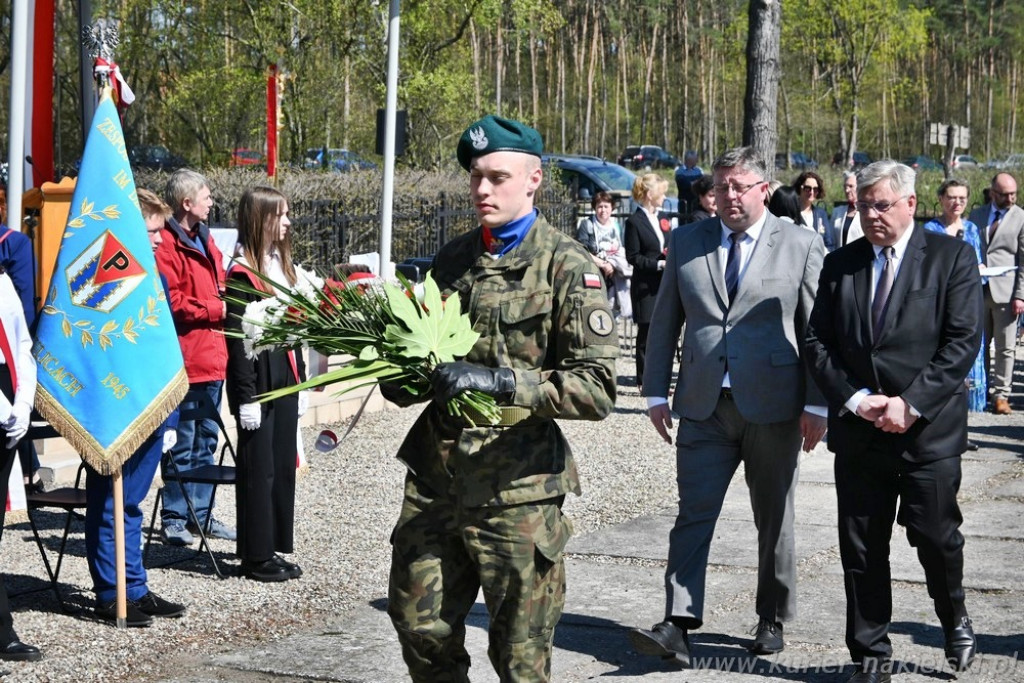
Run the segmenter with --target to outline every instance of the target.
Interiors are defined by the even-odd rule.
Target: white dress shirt
[[[24,403],[31,407],[34,403],[34,398],[36,387],[36,363],[32,351],[32,342],[19,297],[7,273],[0,273],[0,322],[3,326],[13,355],[16,360],[17,389],[14,403]],[[0,423],[6,422],[10,419],[13,408],[12,402],[0,392]],[[0,352],[0,365],[7,362]]]

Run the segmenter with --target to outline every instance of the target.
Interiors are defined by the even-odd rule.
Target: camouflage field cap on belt
[[[539,156],[543,153],[543,142],[539,133],[534,129],[518,121],[489,115],[470,125],[460,138],[457,149],[457,157],[460,165],[468,171],[473,158],[500,151],[514,151]]]

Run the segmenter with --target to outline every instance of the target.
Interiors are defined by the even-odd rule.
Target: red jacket
[[[179,223],[173,217],[168,219],[163,231],[163,241],[155,253],[158,271],[166,277],[170,296],[170,305],[181,347],[189,382],[194,383],[226,379],[227,349],[224,334],[225,309],[222,297],[225,287],[225,275],[222,263],[222,255],[211,237],[207,225],[200,224],[197,236],[205,246],[207,255],[196,248]]]

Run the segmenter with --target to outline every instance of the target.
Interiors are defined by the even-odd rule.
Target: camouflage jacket
[[[480,338],[465,360],[490,367],[511,367],[517,382],[513,405],[527,408],[532,416],[510,427],[471,427],[461,418],[452,418],[432,400],[410,430],[397,455],[416,478],[438,493],[454,495],[467,507],[517,504],[580,492],[577,471],[568,445],[554,418],[600,420],[613,409],[615,398],[615,359],[618,355],[618,339],[601,278],[590,255],[578,242],[552,228],[540,215],[520,245],[496,261],[484,251],[480,227],[448,242],[435,257],[432,274],[444,296],[456,291]]]

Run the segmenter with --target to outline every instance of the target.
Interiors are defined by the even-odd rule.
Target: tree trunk
[[[643,101],[641,117],[641,132],[639,144],[647,144],[647,133],[646,128],[650,106],[650,94],[652,87],[652,80],[655,54],[656,54],[659,30],[659,26],[655,24],[652,34],[651,45],[647,55],[646,66],[646,72],[643,93]]]
[[[530,33],[530,54],[532,109],[532,120],[535,126],[539,123],[540,112],[539,99],[539,90],[537,72],[537,41],[535,31],[532,27]]]
[[[500,17],[496,27],[495,62],[495,112],[498,116],[502,116],[502,103],[503,93],[502,89],[504,57],[504,47],[502,23]]]
[[[475,22],[470,21],[469,27],[472,58],[474,64],[481,64],[480,57],[480,48],[475,26]],[[479,113],[482,109],[482,101],[481,82],[480,75],[481,69],[473,69],[474,89],[474,95],[475,113]]]
[[[994,61],[995,47],[992,43],[994,28],[994,1],[990,0],[988,10],[989,14],[988,31],[988,36],[990,44],[988,52],[988,72],[987,95],[986,138],[986,148],[985,152],[986,158],[991,158],[992,152],[992,124],[994,89],[995,74]]]
[[[588,154],[593,152],[591,137],[592,118],[594,105],[594,90],[596,79],[596,71],[598,59],[599,39],[600,32],[599,27],[599,19],[595,8],[592,17],[593,27],[591,32],[592,36],[586,87],[585,118],[583,129],[583,151]]]
[[[762,159],[772,168],[777,144],[777,106],[780,70],[779,60],[780,46],[781,10],[778,0],[750,0],[748,12],[749,24],[746,53],[747,65],[746,93],[744,100],[743,144],[751,146],[758,151]]]
[[[964,100],[963,104],[964,108],[964,119],[966,128],[970,130],[972,119],[972,78],[974,71],[972,61],[969,56],[965,60],[965,77]],[[963,36],[969,39],[970,31],[969,15],[967,0],[963,0],[963,16],[964,20],[963,29]],[[969,147],[964,151],[969,151]]]

